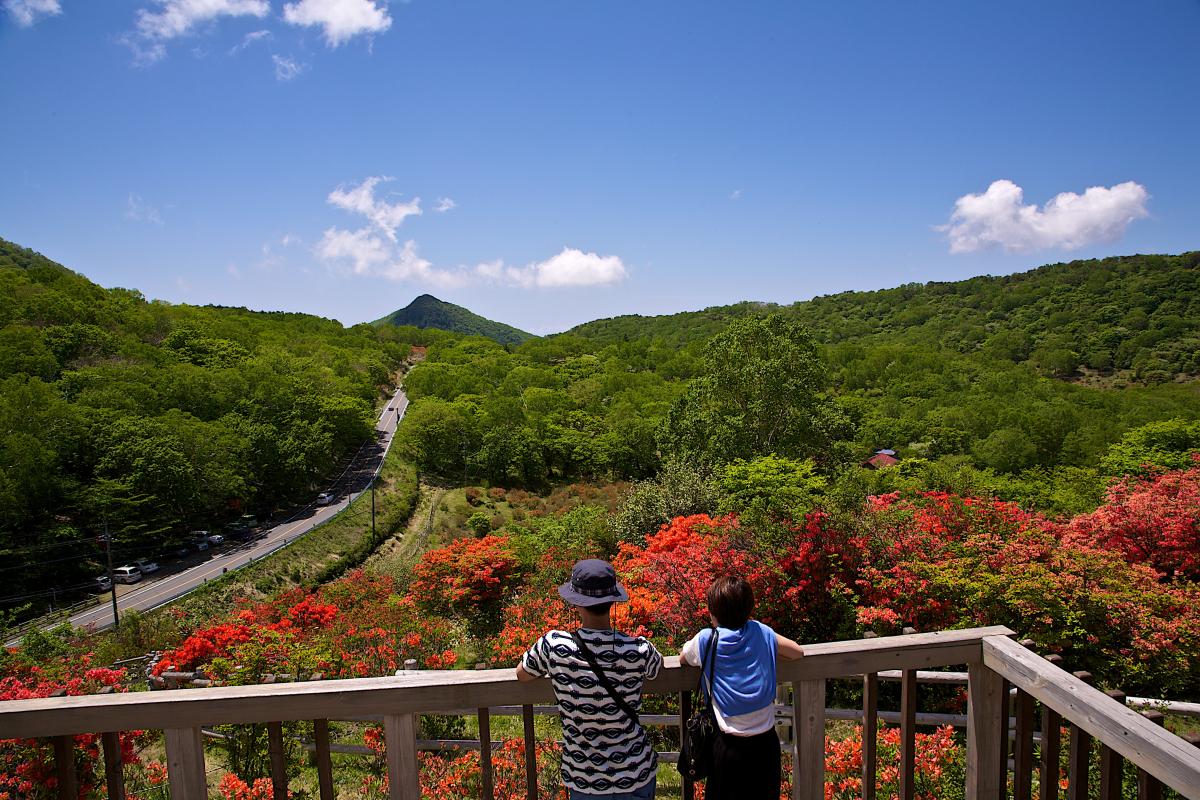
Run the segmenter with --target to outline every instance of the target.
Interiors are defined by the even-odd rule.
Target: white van
[[[120,583],[131,584],[139,582],[143,576],[142,572],[137,566],[127,565],[118,568],[114,570],[113,575],[115,581]]]

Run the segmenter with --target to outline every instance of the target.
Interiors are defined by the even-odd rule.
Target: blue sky
[[[425,291],[540,334],[620,313],[664,313],[750,299],[789,302],[835,291],[1015,272],[1048,262],[1136,252],[1176,252],[1200,248],[1200,1],[1124,2],[494,2],[347,0],[0,0],[0,171],[0,235],[42,252],[106,286],[134,286],[153,299],[311,312],[351,323],[378,318]]]

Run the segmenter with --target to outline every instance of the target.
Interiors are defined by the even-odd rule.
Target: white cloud
[[[964,195],[957,200],[949,222],[936,228],[948,235],[951,253],[974,252],[998,246],[1010,251],[1024,252],[1046,248],[1076,249],[1093,243],[1113,241],[1122,236],[1130,223],[1148,215],[1146,208],[1149,195],[1144,187],[1132,181],[1121,183],[1108,188],[1097,186],[1086,189],[1082,195],[1071,192],[1060,193],[1040,208],[1035,204],[1023,205],[1023,189],[1009,180],[996,180],[984,193]]]
[[[735,201],[739,200],[742,196],[743,190],[739,188],[732,191],[729,197],[730,201]]]
[[[477,274],[494,281],[524,287],[553,288],[612,285],[624,281],[628,276],[628,270],[618,256],[600,256],[593,252],[586,253],[578,249],[565,247],[560,253],[546,260],[522,267],[508,267],[499,262],[479,265],[476,269]]]
[[[434,210],[439,213],[444,213],[457,207],[457,203],[452,199],[448,197],[443,197],[438,199],[437,203]]]
[[[3,7],[20,27],[30,27],[43,17],[61,14],[62,10],[59,0],[3,0]]]
[[[146,203],[140,195],[132,193],[128,195],[125,216],[129,220],[162,226],[164,222],[158,209]]]
[[[374,176],[366,179],[357,186],[346,188],[340,186],[331,192],[327,198],[328,202],[342,209],[365,216],[369,220],[393,242],[397,240],[396,231],[407,216],[417,216],[421,214],[420,197],[407,202],[389,203],[375,197],[375,187],[379,184],[393,179],[385,176]]]
[[[269,0],[153,0],[158,10],[139,9],[136,15],[134,31],[123,39],[132,48],[140,61],[153,62],[165,57],[167,41],[189,34],[197,27],[224,17],[250,16],[264,19],[270,12]]]
[[[298,62],[290,58],[272,54],[272,58],[274,65],[275,76],[278,81],[285,82],[290,81],[302,73],[307,66],[302,63]]]
[[[273,38],[273,33],[269,30],[265,29],[251,32],[245,35],[241,43],[230,49],[229,55],[233,55],[243,50],[260,41],[268,40]]]
[[[283,19],[289,23],[301,26],[321,26],[328,47],[337,47],[357,35],[381,33],[389,29],[392,21],[387,11],[386,3],[373,0],[300,0],[283,5]]]
[[[482,283],[525,288],[552,288],[611,285],[627,279],[628,271],[619,256],[604,256],[567,247],[547,260],[518,267],[506,265],[502,260],[481,263],[473,267],[439,268],[418,254],[416,241],[410,239],[400,244],[396,232],[407,217],[421,214],[420,199],[390,203],[376,197],[375,188],[391,178],[373,175],[357,185],[336,187],[326,198],[330,204],[365,218],[371,224],[354,230],[332,227],[326,230],[313,251],[325,262],[347,265],[354,275],[382,277],[398,281],[412,281],[450,288]],[[442,197],[434,207],[441,212],[456,207],[453,199]]]

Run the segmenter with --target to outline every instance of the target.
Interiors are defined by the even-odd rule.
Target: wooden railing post
[[[682,751],[683,739],[686,734],[686,729],[687,723],[692,713],[692,703],[691,692],[686,690],[680,693],[680,742]],[[694,786],[692,780],[686,775],[682,775],[682,800],[694,800]]]
[[[200,727],[177,729],[166,729],[164,733],[170,791],[172,800],[206,800],[208,796],[205,766],[204,748],[202,732]]]
[[[538,800],[536,736],[534,722],[533,705],[526,704],[522,706],[523,733],[525,746],[526,794],[527,800]]]
[[[822,679],[793,682],[793,727],[796,744],[796,752],[793,762],[793,800],[824,800],[825,736],[825,713],[826,681]]]
[[[1068,800],[1088,800],[1089,775],[1088,770],[1092,736],[1073,722],[1069,727],[1069,771]],[[1089,684],[1093,681],[1091,672],[1079,671],[1072,674],[1078,679]]]
[[[1014,764],[1013,773],[1014,789],[1013,794],[1014,800],[1032,800],[1033,744],[1035,703],[1032,696],[1018,689],[1015,701],[1015,739],[1013,745],[1013,754]],[[1020,644],[1031,651],[1034,647],[1033,640],[1025,639]]]
[[[1162,800],[1162,784],[1159,780],[1143,769],[1139,768],[1137,773],[1138,791],[1138,800]],[[1162,712],[1150,710],[1140,712],[1146,718],[1161,726],[1165,726],[1165,716]]]
[[[1006,705],[1002,696],[1005,681],[998,674],[984,666],[982,662],[968,664],[967,778],[966,800],[999,800],[1000,794],[996,779],[1000,769],[1001,744],[998,739],[1001,728],[1001,717]]]
[[[494,800],[494,778],[491,745],[490,712],[488,708],[478,708],[477,713],[480,742],[481,800]]]
[[[70,736],[59,736],[54,738],[55,765],[58,782],[58,795],[63,800],[77,800],[78,795],[77,780],[74,761],[74,738]]]
[[[318,774],[319,791],[321,800],[335,800],[334,786],[333,782],[328,719],[318,719],[313,721],[316,765]]]
[[[273,800],[288,800],[288,785],[282,726],[282,722],[272,721],[266,724],[268,736],[268,746]]]
[[[1120,800],[1121,796],[1124,759],[1116,752],[1102,744],[1100,750],[1100,800]],[[1121,704],[1126,704],[1126,693],[1119,690],[1110,690],[1105,694]]]
[[[108,800],[125,800],[125,795],[120,738],[118,732],[105,732],[101,736],[105,766],[106,785],[108,793]]]
[[[875,800],[877,780],[877,746],[879,681],[877,673],[864,674],[863,699],[862,756],[863,760],[862,773],[862,800]]]
[[[384,716],[384,726],[387,749],[387,763],[389,782],[389,800],[419,800],[420,796],[416,743],[416,715],[411,713],[389,714]]]
[[[1061,742],[1061,716],[1055,711],[1043,703],[1042,709],[1040,759],[1040,800],[1059,800],[1059,785]],[[1061,656],[1052,654],[1045,657],[1046,661],[1060,668],[1063,661]]]
[[[916,669],[903,670],[901,686],[901,748],[900,771],[900,800],[915,800],[915,749],[917,694],[917,684]]]

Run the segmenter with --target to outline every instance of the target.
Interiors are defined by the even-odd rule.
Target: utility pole
[[[371,496],[371,530],[372,536],[371,541],[374,542],[376,533],[376,511],[375,488],[375,484],[376,476],[372,475],[370,486]]]
[[[113,568],[112,551],[112,540],[108,528],[106,515],[104,518],[104,529],[103,538],[107,555],[107,560],[108,576],[110,584],[111,600],[114,623],[114,628],[119,628],[119,616]]]

